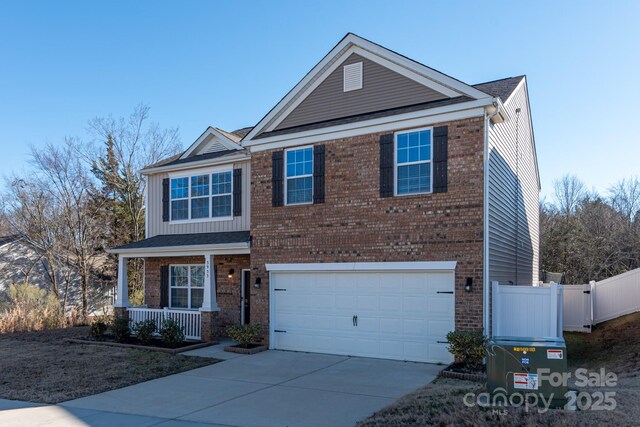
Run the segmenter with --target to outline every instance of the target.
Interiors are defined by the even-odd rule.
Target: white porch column
[[[115,301],[114,307],[129,307],[128,287],[127,266],[128,257],[119,256],[118,261],[117,288],[116,303]]]
[[[200,310],[205,312],[220,311],[217,302],[216,290],[215,263],[214,265],[215,258],[213,254],[205,254],[205,265],[204,288],[203,304]]]

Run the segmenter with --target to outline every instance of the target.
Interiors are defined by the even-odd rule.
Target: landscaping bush
[[[26,283],[24,284],[13,284],[8,287],[6,294],[6,300],[2,305],[0,312],[0,333],[21,332],[57,328],[64,326],[64,316],[59,302],[55,295],[44,290],[35,285]]]
[[[134,330],[137,338],[142,342],[146,344],[150,343],[153,338],[153,336],[157,329],[155,320],[148,319],[148,320],[141,321],[134,324]]]
[[[260,336],[262,329],[260,325],[256,324],[246,324],[244,325],[235,325],[228,327],[226,331],[230,338],[234,340],[238,344],[242,346],[246,346],[257,343],[261,341]]]
[[[486,348],[488,339],[483,334],[482,330],[474,330],[472,331],[455,331],[447,333],[447,339],[449,343],[448,351],[454,355],[456,361],[472,369],[477,369],[482,365],[483,359],[486,353]]]
[[[105,334],[108,327],[107,323],[100,319],[94,321],[91,325],[90,330],[90,337],[94,338],[95,339],[103,339]]]
[[[131,333],[130,326],[130,320],[126,317],[117,317],[113,319],[111,324],[111,328],[114,338],[118,341],[124,341],[129,338]]]
[[[177,346],[185,340],[185,336],[182,328],[179,323],[175,320],[171,319],[167,319],[163,321],[160,331],[159,331],[162,342],[171,347]]]

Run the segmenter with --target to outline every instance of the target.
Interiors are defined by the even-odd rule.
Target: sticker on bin
[[[538,374],[522,373],[514,373],[514,388],[517,389],[538,390]]]
[[[563,350],[559,349],[548,349],[547,352],[547,358],[550,359],[563,359]]]

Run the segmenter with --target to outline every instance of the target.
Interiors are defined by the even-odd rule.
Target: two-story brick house
[[[538,174],[526,80],[521,76],[471,86],[352,34],[346,35],[256,126],[229,133],[211,127],[184,154],[144,169],[149,185],[146,240],[114,249],[122,257],[145,257],[146,308],[127,308],[125,264],[122,260],[118,306],[137,318],[162,315],[162,308],[195,327],[191,336],[213,339],[227,323],[253,322],[261,324],[271,348],[434,362],[450,361],[444,337],[452,329],[489,328],[489,280],[529,285],[538,281]]]

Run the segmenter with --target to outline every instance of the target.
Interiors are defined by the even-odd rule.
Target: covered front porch
[[[173,319],[181,325],[187,339],[195,340],[216,341],[229,325],[247,323],[250,319],[250,281],[249,232],[224,232],[157,236],[113,249],[118,256],[118,270],[116,302],[114,306],[116,315],[128,317],[133,323],[152,319],[159,329],[165,319]],[[128,261],[133,258],[144,258],[144,304],[136,307],[130,305],[128,290]]]

